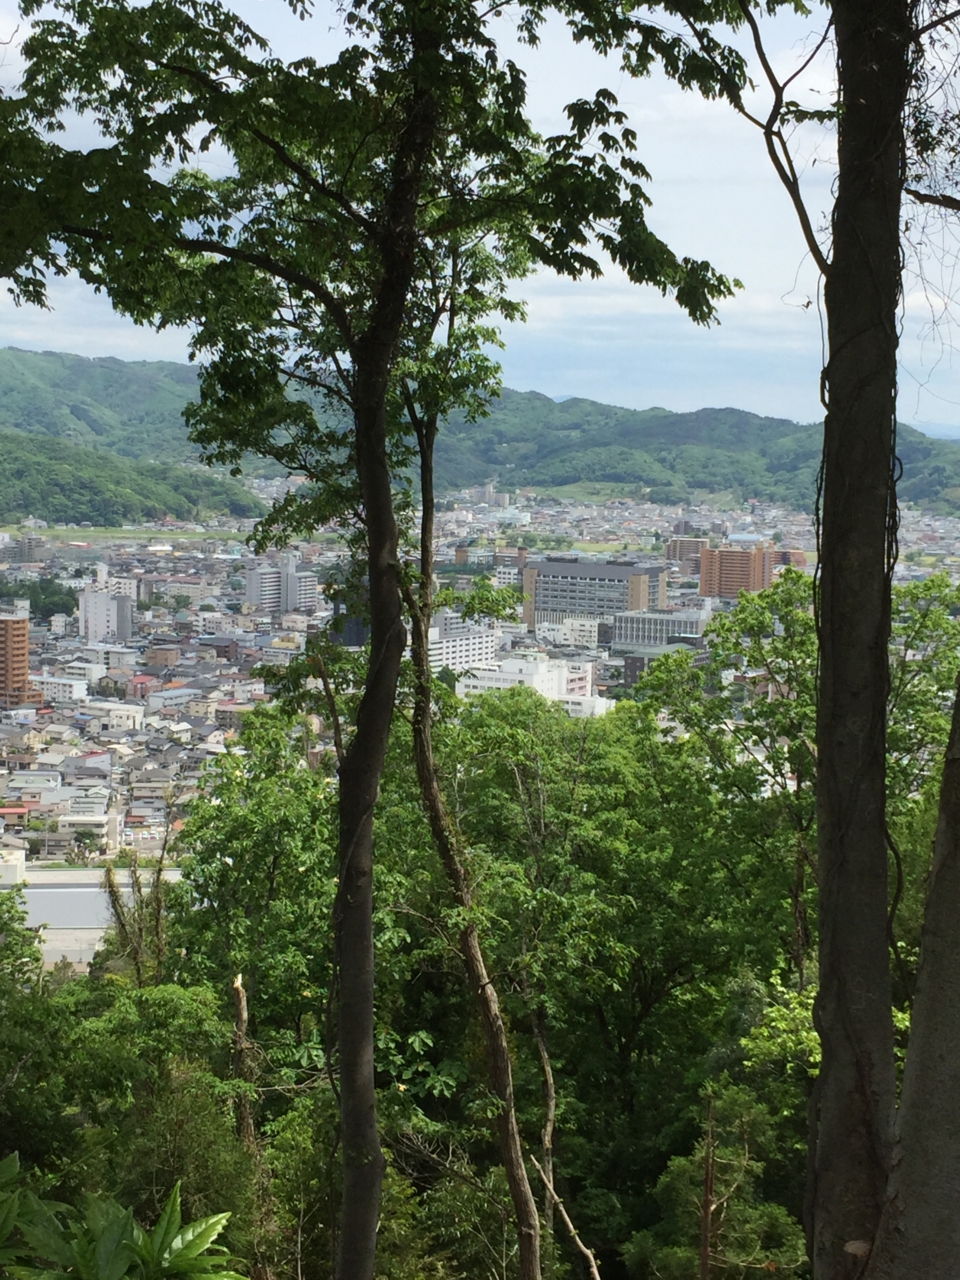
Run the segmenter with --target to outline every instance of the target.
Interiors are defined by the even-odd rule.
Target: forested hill
[[[573,492],[646,493],[655,501],[682,501],[692,494],[714,493],[779,501],[804,510],[812,505],[822,428],[727,408],[676,414],[657,407],[638,412],[575,397],[560,403],[535,392],[505,391],[486,419],[472,425],[454,417],[438,441],[437,480],[442,491],[496,479],[503,488],[526,487]],[[0,428],[65,441],[140,462],[179,463],[197,458],[182,421],[182,409],[197,389],[194,367],[171,362],[128,362],[110,358],[90,359],[54,352],[37,353],[0,348]],[[900,497],[946,513],[960,511],[960,444],[927,437],[908,427],[901,427],[900,451],[904,466]],[[0,461],[0,501],[8,482],[8,469]]]
[[[192,365],[170,362],[130,362],[112,358],[89,359],[59,352],[39,353],[0,347],[0,428],[36,433],[91,447],[106,449],[119,456],[137,460],[178,463],[196,459],[196,448],[189,443],[181,414],[186,403],[196,395],[197,373]]]
[[[29,515],[52,522],[86,522],[103,527],[163,518],[168,515],[185,521],[223,512],[245,519],[263,514],[264,506],[237,481],[211,474],[204,468],[137,462],[55,440],[38,438],[18,431],[0,430],[0,524],[14,524]]]
[[[529,486],[547,489],[615,484],[648,491],[653,501],[680,502],[695,493],[729,493],[735,497],[779,501],[807,511],[813,504],[822,430],[820,423],[806,425],[729,408],[676,413],[657,407],[639,412],[574,397],[559,403],[542,394],[505,391],[488,418],[475,425],[452,421],[438,446],[438,483],[451,488],[497,476],[503,488]],[[899,497],[940,511],[960,512],[960,443],[932,439],[909,427],[901,425],[899,439],[904,471]]]

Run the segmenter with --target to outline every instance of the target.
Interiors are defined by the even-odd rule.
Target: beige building
[[[709,538],[676,537],[667,542],[665,549],[665,558],[670,561],[676,561],[681,562],[688,559],[700,556],[704,550],[709,548]]]

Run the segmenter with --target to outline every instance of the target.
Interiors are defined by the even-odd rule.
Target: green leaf
[[[160,1262],[161,1266],[165,1272],[175,1272],[180,1270],[180,1261],[195,1259],[214,1242],[223,1230],[230,1217],[229,1212],[201,1219],[188,1225],[178,1233],[162,1256]]]
[[[174,1187],[149,1238],[152,1258],[158,1259],[165,1254],[181,1228],[180,1181]]]
[[[0,1200],[0,1245],[6,1240],[12,1231],[17,1220],[20,1198],[18,1192],[14,1192]]]
[[[19,1174],[19,1161],[18,1154],[14,1152],[0,1162],[0,1187],[4,1187],[16,1181]]]

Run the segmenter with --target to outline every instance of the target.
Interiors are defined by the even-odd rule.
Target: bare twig
[[[595,1255],[584,1243],[578,1234],[561,1199],[557,1195],[552,1184],[548,1179],[544,1171],[536,1159],[531,1156],[531,1162],[540,1174],[550,1198],[560,1215],[575,1245],[586,1261],[590,1272],[591,1280],[600,1280],[599,1268]]]

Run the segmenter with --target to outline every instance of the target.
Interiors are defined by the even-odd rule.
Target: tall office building
[[[613,561],[602,563],[557,556],[527,563],[521,576],[524,596],[523,619],[528,629],[533,631],[538,623],[559,623],[570,617],[594,617],[611,621],[616,614],[627,611],[667,607],[667,571],[662,562],[648,564]]]
[[[0,708],[7,709],[21,705],[29,696],[31,692],[29,673],[29,614],[26,610],[0,611]]]
[[[706,548],[701,552],[700,595],[707,598],[717,597],[736,599],[741,591],[756,592],[771,586],[775,552],[770,546],[759,545],[752,548],[745,548],[725,546],[715,549]]]

